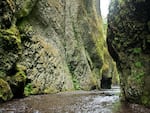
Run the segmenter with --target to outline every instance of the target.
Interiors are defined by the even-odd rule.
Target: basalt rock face
[[[150,107],[150,54],[150,6],[150,1],[148,0],[112,0],[109,10],[110,10],[108,18],[108,29],[107,42],[109,50],[109,51],[111,55],[117,63],[117,66],[120,72],[120,76],[122,92],[124,99],[130,102],[132,102],[142,104],[147,106]]]
[[[0,99],[5,101],[10,99],[13,97],[20,97],[25,95],[45,93],[51,93],[69,90],[79,89],[88,90],[95,88],[100,88],[100,82],[104,61],[104,49],[105,49],[102,29],[101,20],[96,11],[95,5],[96,5],[94,0],[1,0],[0,3],[0,71]]]

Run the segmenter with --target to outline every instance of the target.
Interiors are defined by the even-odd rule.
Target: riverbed
[[[126,104],[120,103],[119,98],[120,91],[119,87],[114,87],[111,89],[104,90],[98,91],[99,90],[89,91],[75,91],[56,93],[58,94],[40,95],[30,96],[25,98],[19,99],[15,99],[11,101],[1,104],[0,105],[0,113],[150,113],[150,110],[141,106],[140,106],[133,104]]]

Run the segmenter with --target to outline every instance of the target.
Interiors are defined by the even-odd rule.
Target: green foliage
[[[23,94],[24,87],[26,83],[27,75],[26,77],[25,68],[26,70],[25,66],[21,65],[17,65],[15,66],[11,69],[11,72],[14,72],[12,73],[8,73],[7,77],[6,75],[6,80],[8,83],[10,87],[11,85],[11,89],[15,97],[17,95],[18,96],[22,96]],[[16,94],[19,92],[19,95]]]
[[[140,84],[142,82],[145,74],[145,72],[140,72],[136,75],[136,79]]]
[[[125,1],[123,0],[119,0],[119,3],[123,3]]]
[[[14,48],[19,51],[20,49],[21,51],[21,41],[19,32],[17,28],[15,27],[17,26],[11,26],[11,28],[6,30],[2,29],[0,29],[0,38],[4,40],[3,41],[7,43],[7,46],[10,46],[6,48],[8,49],[14,49]]]
[[[20,83],[21,82],[25,83],[26,79],[26,75],[25,75],[24,71],[20,71],[16,73],[15,76],[13,76],[12,80],[13,78],[15,83]]]
[[[29,22],[28,18],[24,18],[22,19],[17,22],[17,26],[20,32],[20,35],[22,43],[24,43],[26,41],[30,41],[30,39],[33,35],[34,31],[33,30],[32,25],[29,24]]]
[[[0,102],[1,100],[5,101],[10,100],[13,96],[13,94],[8,83],[2,79],[0,79]]]
[[[73,83],[75,90],[80,90],[81,88],[79,82],[75,76],[73,76],[72,81],[73,79]]]
[[[31,12],[33,7],[35,4],[37,0],[25,0],[20,2],[20,0],[16,0],[16,4],[20,4],[20,9],[21,10],[17,11],[16,16],[17,18],[21,18],[26,16]]]
[[[4,71],[0,70],[0,78],[5,78],[6,75]]]
[[[33,87],[31,83],[29,83],[25,86],[24,91],[24,95],[27,96],[31,95],[33,90]]]
[[[9,83],[17,86],[21,83],[25,84],[27,78],[25,73],[24,70],[25,72],[25,67],[21,65],[17,65],[15,69],[13,70],[16,71],[15,75],[12,76],[11,74],[12,77],[11,77],[9,82],[11,82]]]
[[[133,51],[133,53],[137,54],[141,53],[142,49],[141,51],[141,48],[134,48]]]
[[[150,106],[150,93],[147,91],[145,91],[141,98],[141,100],[142,104],[146,106]]]
[[[31,83],[27,83],[25,87],[24,88],[24,95],[26,96],[38,94],[43,93],[42,91],[41,93],[40,86],[36,85],[38,86],[36,86]],[[54,91],[53,88],[48,87],[48,88],[44,90],[44,93],[51,93],[53,91]],[[50,92],[48,91],[52,91]]]
[[[135,65],[137,68],[141,68],[142,67],[142,63],[139,61],[138,60],[135,64]]]

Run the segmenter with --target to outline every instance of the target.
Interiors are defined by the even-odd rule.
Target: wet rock
[[[107,42],[110,54],[112,55],[113,59],[117,62],[117,66],[120,72],[120,76],[122,92],[124,97],[127,101],[141,104],[145,105],[149,107],[150,105],[149,100],[150,102],[150,98],[149,94],[150,90],[149,83],[146,81],[149,80],[149,75],[150,71],[149,66],[150,62],[149,45],[149,37],[148,39],[149,32],[149,28],[150,12],[149,8],[150,2],[147,0],[134,1],[132,0],[126,0],[122,1],[118,0],[113,0],[109,8],[110,12],[108,18],[108,35]]]

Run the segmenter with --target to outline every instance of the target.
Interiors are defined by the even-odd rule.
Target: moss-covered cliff
[[[120,72],[120,75],[122,92],[124,99],[130,102],[132,102],[142,104],[150,107],[150,81],[149,83],[150,77],[150,25],[150,1],[148,0],[112,0],[109,9],[110,10],[108,18],[108,33],[107,40],[109,51],[114,59],[117,63],[117,66]]]
[[[104,72],[108,72],[111,76],[116,74],[112,74],[113,66],[112,64],[109,71],[109,62],[105,60],[104,56],[108,56],[102,29],[102,24],[99,9],[96,12],[96,1],[92,0],[24,0],[2,0],[0,3],[0,100],[6,101],[14,97],[18,97],[27,96],[31,94],[49,93],[53,93],[62,91],[79,89],[88,90],[96,88],[100,88],[100,84],[101,76]]]

